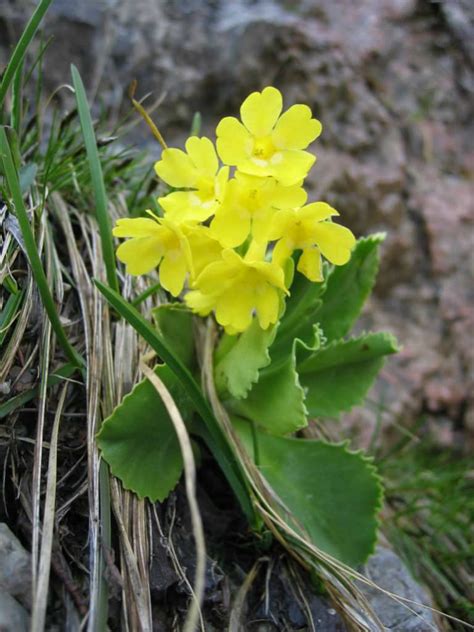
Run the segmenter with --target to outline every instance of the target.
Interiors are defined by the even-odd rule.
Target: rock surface
[[[413,579],[399,557],[387,548],[378,547],[376,553],[371,557],[364,570],[364,575],[382,589],[410,601],[405,603],[396,600],[377,589],[367,586],[360,586],[368,600],[387,632],[431,632],[438,629],[432,613],[428,608],[424,608],[423,605],[431,605],[428,596],[424,591]]]
[[[13,597],[19,600],[24,606],[31,607],[31,564],[30,555],[23,547],[20,542],[10,530],[6,524],[0,522],[0,590],[7,592]]]
[[[29,628],[29,617],[27,612],[23,606],[7,592],[3,592],[0,588],[0,630],[3,632],[28,632]]]

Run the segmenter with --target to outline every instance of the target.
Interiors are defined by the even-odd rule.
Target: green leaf
[[[279,358],[291,352],[295,338],[300,339],[310,346],[314,346],[316,342],[315,332],[316,314],[321,305],[321,297],[325,289],[325,283],[313,283],[300,273],[296,273],[290,289],[290,296],[286,302],[286,308],[279,327],[275,341],[272,346],[271,351],[272,358]]]
[[[337,417],[340,412],[349,410],[354,406],[361,403],[383,364],[384,356],[398,351],[397,342],[391,334],[385,333],[365,334],[356,339],[334,341],[329,345],[317,351],[297,364],[301,383],[306,390],[306,404],[310,416]]]
[[[215,379],[217,389],[220,395],[227,393],[238,399],[246,397],[253,383],[258,381],[260,370],[271,362],[268,350],[275,337],[276,327],[269,327],[266,331],[260,327],[257,319],[253,319],[251,326],[240,336],[224,336],[216,352]]]
[[[252,421],[269,432],[276,435],[283,435],[291,433],[307,425],[305,401],[305,395],[298,378],[295,365],[295,356],[293,352],[282,361],[275,362],[261,371],[258,382],[254,385],[245,399],[230,399],[225,402],[226,406],[235,413]]]
[[[25,57],[28,48],[38,28],[40,23],[53,0],[40,0],[35,10],[27,24],[13,52],[7,67],[4,72],[0,82],[0,108],[1,108],[8,90],[17,70]]]
[[[242,471],[242,467],[235,456],[221,427],[195,379],[181,361],[149,322],[145,320],[132,304],[126,301],[115,291],[95,278],[94,283],[100,291],[121,316],[126,319],[138,334],[142,336],[169,367],[184,388],[187,394],[192,401],[203,422],[200,426],[200,432],[221,468],[240,503],[243,510],[252,525],[256,524],[257,519],[251,500],[249,490]]]
[[[0,419],[6,417],[18,408],[20,408],[39,395],[40,391],[39,385],[27,390],[15,396],[0,404]],[[54,386],[63,380],[72,377],[77,370],[77,364],[69,363],[60,367],[48,375],[47,380],[47,386],[50,387]]]
[[[276,437],[258,431],[259,469],[289,512],[280,507],[280,514],[287,519],[290,525],[305,533],[316,547],[353,567],[363,563],[373,551],[376,542],[378,522],[377,515],[382,503],[382,489],[380,480],[370,460],[359,453],[349,451],[345,445],[330,444],[322,441]],[[235,420],[235,426],[251,455],[253,440],[248,423]]]
[[[24,290],[22,290],[15,294],[11,294],[6,302],[4,307],[0,312],[0,348],[9,332],[9,330],[16,317],[24,295]]]
[[[159,395],[148,379],[144,379],[124,398],[122,402],[104,422],[97,436],[97,441],[103,456],[109,465],[112,473],[122,481],[124,487],[133,491],[141,498],[147,497],[152,501],[163,501],[178,482],[183,468],[182,458],[179,444],[173,424]],[[165,382],[175,398],[177,381],[166,365],[155,368],[155,373]],[[183,408],[177,400],[178,407],[183,415]],[[182,394],[179,398],[182,405]]]
[[[374,285],[379,265],[379,258],[378,251],[380,243],[384,240],[385,235],[380,233],[358,240],[349,262],[343,266],[336,266],[332,268],[327,278],[325,291],[322,297],[322,304],[315,316],[314,321],[318,321],[328,341],[342,338],[350,331]]]
[[[114,248],[111,224],[107,203],[107,199],[101,163],[98,151],[92,119],[83,83],[77,68],[71,64],[71,71],[80,123],[88,162],[91,181],[95,199],[96,215],[102,247],[102,251],[108,282],[112,289],[118,291],[118,283]]]
[[[194,351],[193,316],[183,303],[170,303],[160,305],[151,311],[162,337],[173,350],[185,366],[189,368],[193,365]]]

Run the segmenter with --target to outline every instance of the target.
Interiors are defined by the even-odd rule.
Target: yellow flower
[[[316,158],[304,149],[320,135],[322,127],[319,121],[312,118],[310,107],[300,104],[294,105],[280,116],[282,109],[282,95],[275,87],[267,87],[261,92],[255,92],[249,95],[242,104],[240,111],[242,123],[236,117],[226,117],[221,120],[216,129],[217,139],[217,149],[220,157],[225,164],[237,166],[240,171],[257,176],[271,176],[286,186],[294,185],[304,179]]]
[[[174,296],[179,295],[183,288],[187,274],[192,272],[192,266],[191,253],[187,239],[180,228],[170,221],[163,218],[157,218],[150,213],[154,219],[148,218],[123,218],[118,220],[112,234],[117,237],[126,237],[130,238],[119,246],[117,250],[117,258],[125,264],[127,273],[134,275],[146,274],[159,266],[160,284]]]
[[[262,329],[266,329],[278,320],[281,292],[286,292],[283,270],[274,263],[244,259],[231,249],[227,249],[222,252],[222,259],[208,265],[194,283],[194,289],[185,296],[185,301],[192,310],[202,316],[206,316],[214,309],[217,322],[223,326],[228,333],[233,334],[244,331],[250,326],[254,312]]]
[[[227,248],[236,247],[243,243],[251,232],[254,239],[260,242],[267,240],[268,227],[275,209],[290,208],[303,205],[307,197],[306,192],[297,184],[290,187],[285,187],[272,178],[262,178],[245,174],[237,171],[234,179],[230,180],[228,184],[225,197],[211,224],[212,234]]]
[[[269,232],[269,240],[279,240],[274,249],[272,261],[281,266],[291,255],[294,250],[303,250],[298,262],[297,269],[311,281],[323,281],[321,254],[329,261],[336,265],[344,265],[350,258],[351,251],[355,243],[355,237],[348,228],[325,220],[340,214],[325,202],[316,202],[297,209],[277,211],[273,219]]]
[[[191,253],[193,265],[192,281],[196,279],[204,269],[208,265],[216,260],[220,260],[223,247],[220,242],[215,239],[212,234],[209,227],[198,225],[183,225],[182,230],[188,241]]]
[[[219,168],[218,158],[213,143],[206,137],[199,138],[194,136],[185,141],[186,152],[176,148],[169,148],[164,150],[160,161],[155,164],[155,171],[160,178],[172,187],[186,190],[173,192],[158,199],[168,218],[176,222],[192,221],[199,222],[204,221],[215,213],[224,195],[229,173],[229,167]]]

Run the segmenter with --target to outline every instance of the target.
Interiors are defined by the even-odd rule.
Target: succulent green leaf
[[[188,369],[175,354],[157,331],[137,310],[132,304],[124,300],[119,294],[95,278],[94,283],[107,300],[150,345],[154,350],[166,363],[192,402],[202,421],[200,425],[200,433],[208,445],[221,468],[238,499],[244,512],[252,525],[256,525],[256,516],[241,466],[235,457],[220,425],[213,413],[202,391]]]
[[[358,240],[349,262],[343,266],[333,267],[328,275],[321,305],[316,314],[313,321],[319,323],[328,341],[336,340],[342,338],[350,331],[375,283],[379,265],[379,245],[385,239],[385,234],[379,233]]]
[[[280,513],[292,527],[307,535],[316,547],[353,567],[363,563],[373,551],[376,542],[378,522],[377,515],[381,507],[383,493],[380,480],[370,459],[357,452],[350,452],[345,445],[330,444],[323,441],[276,437],[257,431],[259,467],[265,478],[288,511],[280,507]],[[253,438],[247,422],[234,420],[236,428],[251,455],[253,452]]]
[[[227,407],[237,414],[253,422],[274,435],[285,435],[296,431],[307,425],[305,401],[305,394],[300,384],[296,368],[295,356],[293,352],[286,356],[282,361],[274,362],[260,372],[258,383],[254,385],[245,399],[231,399],[225,402]]]
[[[348,411],[354,406],[361,403],[383,364],[386,355],[398,352],[396,339],[389,333],[372,333],[348,340],[337,340],[318,350],[298,363],[298,371],[301,383],[306,393],[306,404],[310,417],[336,417],[343,411]]]
[[[253,319],[251,326],[239,336],[224,336],[219,347],[216,351],[215,376],[216,387],[220,395],[229,394],[235,398],[240,399],[246,397],[253,384],[258,381],[260,370],[270,363],[270,356],[268,350],[275,337],[276,327],[269,327],[266,331],[261,328],[257,319]]]
[[[153,310],[153,316],[160,332],[163,338],[176,354],[186,367],[192,367],[194,356],[194,339],[193,332],[192,313],[181,303],[168,303],[159,306]]]
[[[316,343],[314,326],[317,321],[316,313],[321,306],[321,296],[324,291],[325,283],[313,283],[300,273],[296,273],[291,286],[290,295],[286,302],[286,308],[277,333],[275,341],[272,346],[271,352],[272,358],[279,358],[291,352],[295,338],[299,339],[313,347]]]
[[[144,379],[126,396],[121,403],[103,423],[97,439],[103,457],[109,465],[112,473],[121,480],[124,487],[133,491],[141,498],[147,497],[152,501],[163,501],[178,482],[182,472],[183,466],[180,448],[173,424],[159,395],[148,379]],[[166,385],[172,394],[185,420],[193,408],[183,389],[174,375],[166,365],[156,367],[155,372]]]

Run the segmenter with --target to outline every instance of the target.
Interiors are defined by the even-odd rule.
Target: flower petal
[[[194,165],[201,176],[212,178],[215,176],[218,169],[218,160],[215,148],[211,140],[206,137],[201,137],[193,136],[188,138],[185,145],[186,150]]]
[[[293,250],[286,239],[282,239],[278,241],[273,250],[272,257],[272,262],[279,266],[283,266],[286,261],[291,257]]]
[[[288,232],[289,227],[293,224],[295,217],[295,212],[289,209],[283,209],[276,212],[273,217],[268,232],[268,239],[272,241],[279,239],[286,235]]]
[[[124,218],[118,219],[115,226],[112,231],[112,234],[116,237],[149,237],[161,232],[161,228],[157,221],[147,218],[143,218]]]
[[[252,229],[252,233],[253,237],[256,241],[261,243],[270,241],[269,235],[269,231],[271,224],[272,217],[275,209],[265,209],[257,212],[253,214]]]
[[[322,222],[317,224],[314,230],[314,234],[317,241],[317,245],[326,259],[336,265],[342,265],[348,262],[350,258],[352,249],[356,241],[354,236],[348,228],[331,222]]]
[[[144,237],[131,239],[121,244],[116,251],[117,258],[122,262],[126,264],[126,270],[128,274],[135,275],[145,274],[151,272],[159,263],[163,254],[163,248],[160,240],[155,237]]]
[[[298,211],[298,217],[303,221],[319,222],[327,219],[333,216],[337,216],[339,215],[338,211],[325,202],[314,202],[305,206]]]
[[[296,184],[306,177],[310,169],[316,160],[315,156],[308,152],[300,150],[284,150],[273,155],[270,161],[271,165],[271,175],[284,186],[291,186]]]
[[[259,322],[262,329],[267,329],[271,324],[275,323],[278,319],[280,302],[278,292],[274,287],[268,285],[257,295],[256,302],[256,309]]]
[[[266,261],[255,261],[250,263],[251,267],[258,272],[260,279],[260,283],[269,283],[273,286],[286,292],[284,273],[282,268],[274,262],[271,263]]]
[[[273,87],[267,87],[261,92],[254,92],[247,97],[240,108],[241,118],[246,128],[257,138],[268,136],[275,125],[282,110],[282,96],[279,90]]]
[[[171,251],[165,254],[161,263],[159,273],[161,285],[174,296],[178,296],[182,291],[188,270],[184,254],[178,251]]]
[[[312,113],[308,106],[300,104],[296,104],[283,113],[278,121],[272,134],[272,140],[275,146],[281,149],[287,149],[302,150],[307,148],[309,144],[315,140],[320,134],[322,130],[322,126],[319,120],[312,118]]]
[[[250,231],[250,216],[248,213],[244,214],[240,213],[239,210],[230,206],[226,206],[220,208],[216,214],[210,226],[212,236],[219,241],[226,248],[233,248],[238,246],[244,242]]]
[[[209,228],[204,226],[196,226],[191,228],[186,228],[185,234],[189,244],[192,255],[193,267],[193,280],[198,277],[203,270],[211,263],[221,259],[222,245],[215,239],[212,236]]]
[[[225,261],[222,259],[207,265],[198,277],[194,285],[198,289],[207,294],[211,294],[217,291],[223,292],[225,288],[232,284],[240,271],[240,265],[229,265],[229,262]],[[223,250],[222,257],[228,251]]]
[[[304,205],[307,199],[307,193],[300,185],[284,186],[278,182],[272,194],[272,205],[277,208],[280,209],[296,208]]]
[[[298,261],[297,270],[313,282],[322,282],[323,278],[321,254],[318,248],[308,248],[303,251]]]
[[[159,203],[165,211],[165,217],[177,223],[188,222],[200,222],[205,221],[212,214],[214,209],[213,205],[205,204],[205,206],[197,193],[193,191],[176,191],[158,199]]]
[[[189,156],[181,150],[176,148],[167,148],[162,153],[161,160],[155,163],[155,171],[162,180],[171,186],[179,188],[183,187],[185,188],[194,187],[199,176],[199,173]]]
[[[187,292],[185,296],[185,302],[191,309],[193,311],[201,316],[207,316],[211,312],[214,307],[214,298],[212,295],[204,294],[198,290],[192,290]]]
[[[239,332],[243,331],[251,325],[253,305],[252,296],[250,292],[236,292],[231,288],[225,292],[218,298],[215,310],[216,318],[218,323],[225,327],[231,326],[233,330]]]
[[[222,202],[225,196],[226,191],[228,184],[229,175],[229,171],[230,171],[228,166],[224,166],[219,170],[215,179],[215,196],[217,201]]]
[[[240,121],[234,117],[225,117],[219,123],[216,129],[217,140],[216,142],[218,154],[223,162],[228,165],[237,165],[248,158],[251,152],[253,144],[252,138],[248,131]]]

